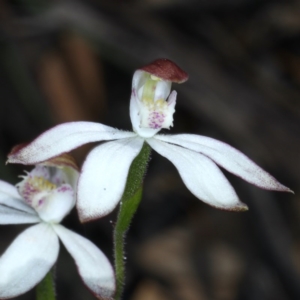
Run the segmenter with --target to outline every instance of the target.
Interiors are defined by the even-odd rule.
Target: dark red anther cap
[[[188,74],[185,72],[173,62],[171,60],[167,59],[157,59],[151,63],[139,69],[145,71],[161,79],[177,83],[181,83],[185,82],[188,78]]]

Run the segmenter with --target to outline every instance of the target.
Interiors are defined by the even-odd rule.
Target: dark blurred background
[[[158,0],[112,1],[90,0],[81,1],[21,0],[8,1],[0,0],[0,164],[1,179],[16,183],[25,166],[5,165],[6,155],[14,144],[30,141],[46,129],[63,122],[81,120],[100,122],[122,129],[131,129],[128,111],[132,76],[135,69],[157,58],[170,58],[190,74],[188,83],[172,86],[179,93],[175,116],[175,125],[170,132],[194,133],[209,136],[226,142],[241,150],[280,181],[295,191],[296,195],[263,191],[227,173],[241,200],[249,205],[249,213],[236,213],[216,210],[196,199],[184,186],[175,168],[165,159],[153,152],[144,186],[144,197],[128,234],[127,245],[127,281],[124,300],[273,300],[300,299],[300,206],[299,202],[300,162],[300,1],[250,0]],[[56,268],[58,300],[94,299],[81,283],[72,259],[62,247]],[[80,225],[75,210],[64,221],[64,225],[89,238],[101,248],[112,261],[112,231],[116,212],[96,222]],[[0,247],[1,253],[25,226],[0,226]],[[77,160],[80,165],[92,144],[74,151]],[[23,300],[34,299],[34,291],[17,298]]]

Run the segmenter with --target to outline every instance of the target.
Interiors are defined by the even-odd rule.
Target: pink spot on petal
[[[64,185],[64,186],[59,187],[57,191],[60,192],[65,192],[70,191],[73,189],[68,186]]]

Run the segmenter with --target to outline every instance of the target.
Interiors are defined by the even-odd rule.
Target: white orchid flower
[[[186,186],[197,198],[217,208],[232,210],[246,210],[247,206],[241,202],[231,185],[220,170],[218,165],[248,182],[264,189],[279,191],[291,191],[284,186],[239,151],[220,141],[204,136],[188,134],[162,135],[157,133],[163,128],[169,129],[173,124],[173,114],[175,110],[176,98],[176,92],[171,90],[171,82],[181,83],[187,80],[187,74],[171,61],[166,59],[159,59],[135,72],[133,78],[132,91],[130,103],[130,115],[133,128],[133,132],[126,132],[97,123],[89,122],[72,122],[59,125],[43,133],[30,144],[13,149],[9,156],[8,162],[13,163],[31,164],[41,162],[90,142],[111,141],[97,146],[89,153],[84,163],[79,181],[77,207],[81,221],[89,221],[106,215],[114,209],[120,200],[124,190],[129,169],[132,162],[141,150],[144,142],[148,143],[154,150],[169,160],[174,164]]]
[[[58,256],[60,239],[75,261],[79,274],[87,287],[99,299],[112,299],[115,288],[114,270],[106,257],[95,245],[85,238],[59,224],[75,205],[75,199],[74,195],[79,173],[73,160],[66,154],[36,166],[32,171],[23,176],[23,180],[15,186],[0,180],[0,224],[37,224],[27,229],[17,236],[0,258],[0,299],[12,298],[27,292],[40,282],[55,264]]]

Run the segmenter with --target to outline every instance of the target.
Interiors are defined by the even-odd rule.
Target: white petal
[[[87,239],[71,231],[60,225],[53,225],[53,227],[68,251],[74,259],[78,269],[78,271],[85,285],[98,297],[102,299],[110,299],[115,291],[115,278],[113,269],[109,261],[103,253],[91,242]]]
[[[203,136],[188,134],[180,134],[178,135],[159,135],[155,136],[156,139],[178,145],[203,154],[211,159],[226,170],[240,177],[246,181],[259,187],[264,189],[280,191],[291,191],[290,189],[281,184],[272,176],[257,165],[241,152],[227,144],[211,138]]]
[[[26,212],[14,209],[14,208],[9,207],[1,205],[0,206],[0,224],[4,225],[9,224],[22,224],[37,223],[41,221],[41,219],[37,216],[39,215],[30,214]]]
[[[57,259],[59,248],[59,244],[57,235],[49,225],[43,223],[31,227],[22,232],[12,243],[1,257],[0,260],[0,298],[3,299],[15,297],[28,291],[41,281],[55,263]]]
[[[12,185],[6,182],[0,180],[0,205],[15,209],[22,212],[26,212],[29,214],[36,215],[34,209],[30,207],[27,203],[25,203],[19,194],[15,186]]]
[[[86,143],[108,140],[127,138],[136,135],[131,132],[124,132],[98,123],[88,122],[71,122],[56,126],[42,134],[31,143],[25,146],[20,146],[12,150],[8,157],[8,162],[12,163],[33,164],[42,162],[63,153],[68,152]]]
[[[85,161],[82,168],[82,173],[79,179],[78,188],[78,192],[77,207],[81,221],[89,221],[106,215],[113,210],[121,199],[125,186],[129,169],[132,162],[136,156],[140,153],[144,140],[138,137],[105,143],[95,148],[90,152]]]
[[[54,190],[42,200],[45,202],[42,204],[40,209],[36,208],[40,218],[46,222],[60,223],[64,217],[68,214],[75,205],[75,196],[73,190],[69,184],[63,184],[63,185]]]
[[[228,181],[213,161],[201,154],[173,145],[162,142],[155,139],[146,140],[152,148],[160,154],[170,160],[174,164],[187,188],[198,198],[211,205],[222,209],[237,210],[243,210],[247,209],[245,205],[240,202],[234,190]]]
[[[21,198],[15,186],[4,181],[0,180],[0,195],[3,194],[4,194],[11,197],[16,198]]]

